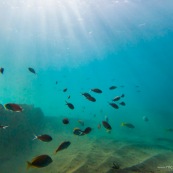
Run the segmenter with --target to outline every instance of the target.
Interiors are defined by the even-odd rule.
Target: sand
[[[89,134],[84,136],[75,136],[72,132],[74,125],[72,124],[62,128],[61,120],[56,117],[45,117],[45,119],[40,125],[36,120],[35,127],[36,125],[39,131],[41,127],[41,133],[48,133],[53,137],[53,141],[46,143],[36,140],[32,140],[34,134],[29,134],[27,130],[31,129],[31,126],[27,126],[30,122],[34,123],[32,118],[32,120],[24,119],[29,122],[25,124],[25,127],[15,126],[15,136],[11,136],[12,131],[7,131],[1,130],[0,161],[0,173],[26,173],[24,172],[33,173],[173,173],[173,154],[172,141],[164,139],[152,140],[148,142],[144,139],[132,140],[128,140],[125,138],[113,139],[111,134],[106,133],[103,128],[100,136],[96,135],[96,129]],[[53,161],[50,165],[44,168],[34,168],[26,169],[26,161],[32,160],[32,158],[42,154],[47,154],[52,157]],[[61,142],[66,140],[70,141],[71,145],[66,149],[55,154],[54,152]],[[119,169],[112,169],[114,163],[119,165]],[[32,112],[28,112],[29,115]]]
[[[113,172],[122,173],[167,173],[173,172],[172,159],[173,161],[173,151],[160,146],[150,145],[138,143],[133,142],[133,143],[128,142],[102,138],[96,139],[91,138],[90,135],[86,136],[80,137],[73,136],[69,134],[64,134],[55,134],[52,136],[60,136],[54,142],[48,143],[44,143],[40,141],[35,141],[36,144],[34,148],[32,148],[31,152],[19,153],[14,156],[9,155],[11,154],[1,156],[1,167],[2,173],[7,173],[11,172],[11,168],[13,169],[13,173],[22,173],[26,172],[35,173],[35,172],[40,173],[95,173],[97,172],[102,173],[115,173]],[[41,154],[47,154],[52,157],[53,161],[49,166],[40,169],[36,168],[26,169],[26,161],[31,159],[36,156]],[[67,140],[71,141],[71,145],[66,149],[57,153],[58,154],[53,154],[55,150],[62,141]],[[113,163],[118,163],[121,169],[112,169]]]

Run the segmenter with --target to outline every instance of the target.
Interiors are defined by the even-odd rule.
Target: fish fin
[[[111,130],[106,130],[107,133],[111,133]]]
[[[32,162],[31,164],[28,160],[27,163],[27,171],[31,166],[32,168]]]
[[[38,136],[34,134],[34,138],[32,140],[38,139]]]
[[[8,110],[6,107],[7,104],[5,104],[2,106],[6,109],[4,110]]]

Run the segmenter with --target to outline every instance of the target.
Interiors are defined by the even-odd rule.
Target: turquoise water
[[[48,1],[44,0],[36,1],[11,0],[7,1],[4,0],[0,2],[0,67],[4,67],[4,74],[0,74],[0,104],[13,103],[34,105],[41,108],[45,116],[52,116],[73,118],[92,121],[91,126],[97,129],[97,125],[108,116],[110,125],[113,127],[112,138],[123,136],[128,136],[129,132],[132,136],[145,138],[152,137],[156,138],[160,137],[172,139],[172,132],[165,132],[165,129],[172,128],[173,118],[173,109],[172,105],[173,101],[173,53],[172,49],[173,31],[173,4],[172,0],[149,0],[145,1],[139,0],[114,0],[110,1],[96,0],[68,0],[60,1],[52,0]],[[119,105],[119,109],[114,109],[108,104],[114,97],[123,94],[126,96],[120,100],[125,102],[126,106]],[[96,98],[96,102],[90,102],[80,94],[84,92],[88,92]],[[119,125],[123,122],[128,122],[135,125],[135,129],[124,128]],[[75,110],[70,110],[64,102],[67,101],[74,104]],[[89,91],[93,88],[98,88],[102,90],[103,94],[99,94]],[[37,74],[35,75],[28,71],[28,67],[34,68]],[[114,90],[109,90],[109,87],[114,85],[118,87]],[[145,123],[143,116],[148,117],[149,121]],[[68,89],[67,92],[63,92],[64,87]],[[66,98],[70,95],[70,99]]]

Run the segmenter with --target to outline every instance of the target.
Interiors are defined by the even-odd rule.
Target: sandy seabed
[[[26,172],[31,173],[83,173],[117,173],[169,173],[173,172],[173,151],[167,148],[163,147],[138,143],[112,140],[103,138],[92,139],[88,136],[78,137],[69,135],[65,135],[59,134],[59,141],[62,141],[68,138],[69,141],[71,141],[71,145],[66,149],[57,153],[58,154],[53,154],[60,142],[54,143],[42,143],[39,141],[35,142],[38,144],[32,149],[32,153],[27,152],[14,155],[11,156],[10,153],[2,153],[0,163],[1,167],[1,173],[22,173]],[[34,168],[26,169],[26,161],[31,159],[36,156],[41,154],[47,154],[52,157],[53,161],[50,165],[44,168]],[[120,168],[118,169],[112,169],[113,163],[119,164]]]
[[[36,109],[30,106],[25,108],[25,112],[21,114],[5,112],[2,108],[1,112],[1,121],[10,126],[6,129],[1,129],[0,134],[0,173],[60,173],[124,173],[173,173],[173,141],[169,139],[163,138],[156,140],[152,140],[149,142],[145,139],[130,140],[117,138],[118,139],[113,139],[111,134],[106,133],[105,129],[94,129],[90,134],[83,136],[75,136],[73,133],[74,124],[70,124],[67,126],[62,125],[62,119],[52,118],[45,118],[40,109]],[[47,154],[52,157],[53,162],[45,168],[31,168],[27,170],[27,166],[26,162],[31,160],[35,157],[43,154]],[[47,143],[37,140],[33,140],[33,130],[37,132],[37,134],[49,134],[53,137],[53,141]],[[60,151],[56,154],[53,153],[62,142],[67,140],[71,142],[71,144],[67,149]],[[119,169],[112,168],[114,163],[119,165]],[[99,137],[98,132],[101,132]]]

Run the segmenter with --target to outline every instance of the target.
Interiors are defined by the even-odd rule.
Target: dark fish
[[[56,86],[58,83],[58,81],[56,81]]]
[[[90,101],[95,102],[97,100],[95,98],[90,95],[91,94],[84,92],[86,93],[82,93],[83,96],[86,96],[84,97]]]
[[[42,155],[38,156],[31,160],[33,161],[29,162],[27,160],[27,169],[31,168],[29,167],[41,168],[47,166],[51,163],[53,162],[53,161],[50,156],[46,155]]]
[[[173,132],[173,129],[172,128],[168,128],[164,130],[168,132]]]
[[[89,134],[91,132],[92,128],[88,127],[82,132],[85,134]]]
[[[32,140],[38,139],[44,142],[48,142],[52,141],[52,137],[46,134],[37,136],[35,134],[35,138]]]
[[[0,129],[5,129],[9,126],[4,125],[0,125]]]
[[[125,102],[123,102],[123,101],[119,103],[120,105],[125,106],[126,105]]]
[[[20,112],[24,110],[17,104],[11,103],[6,104],[4,105],[5,109],[16,112]]]
[[[120,96],[116,96],[112,101],[116,101],[120,100],[121,97]]]
[[[121,123],[121,126],[125,126],[129,128],[135,128],[135,126],[133,124],[129,123]]]
[[[63,124],[69,124],[69,119],[67,118],[65,118],[62,120]]]
[[[35,70],[33,68],[29,67],[28,69],[31,73],[36,74]]]
[[[74,105],[73,104],[66,101],[66,105],[71,109],[74,109]]]
[[[69,100],[71,96],[69,94],[68,98]]]
[[[117,88],[118,87],[114,86],[112,86],[108,89],[113,90]]]
[[[90,94],[85,92],[86,93],[80,93],[84,96],[87,97],[91,97],[91,95]]]
[[[147,122],[149,121],[148,117],[144,116],[143,115],[143,119],[146,123]]]
[[[73,133],[74,134],[78,136],[82,136],[85,135],[82,130],[78,128],[74,128]]]
[[[119,107],[117,104],[113,103],[109,103],[109,106],[110,104],[113,108],[118,109]]]
[[[108,130],[110,130],[108,131],[112,130],[112,128],[108,122],[104,121],[102,121],[103,126]]]
[[[0,69],[0,73],[3,74],[4,72],[4,68],[1,67]]]
[[[100,89],[96,88],[90,90],[96,93],[102,93],[102,91]]]
[[[56,154],[59,150],[60,151],[64,149],[67,149],[71,143],[72,142],[66,141],[64,142],[62,142],[56,150],[55,152]]]
[[[66,92],[67,90],[67,88],[63,89],[63,92]]]
[[[121,97],[124,98],[125,96],[126,95],[122,94]]]
[[[96,100],[94,97],[90,96],[86,97],[86,99],[88,99],[90,101],[95,102]]]

